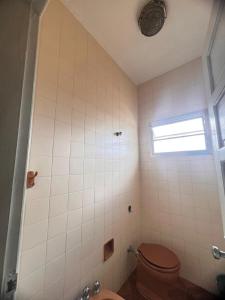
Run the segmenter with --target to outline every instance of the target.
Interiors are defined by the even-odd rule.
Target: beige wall
[[[51,0],[43,15],[40,28],[36,88],[34,103],[33,123],[28,169],[39,172],[35,187],[26,191],[24,207],[24,217],[21,235],[21,247],[18,270],[19,274],[18,290],[16,299],[27,300],[51,300],[74,299],[83,287],[98,279],[107,287],[116,291],[125,280],[133,267],[127,256],[126,250],[129,244],[138,244],[139,232],[138,160],[137,115],[137,89],[89,34],[81,26],[64,7],[59,1]],[[111,238],[115,238],[115,253],[107,262],[103,264],[103,244]],[[117,131],[123,131],[122,137],[117,137],[113,134]],[[129,215],[127,207],[131,204],[134,211]]]
[[[212,257],[210,246],[214,243],[224,248],[225,244],[223,237],[220,208],[219,206],[214,161],[211,155],[204,156],[162,157],[155,157],[151,155],[150,124],[153,121],[200,110],[207,107],[204,92],[200,58],[162,76],[139,86],[139,126],[141,161],[142,207],[142,239],[145,241],[161,243],[173,249],[179,256],[182,266],[181,272],[182,276],[210,290],[215,290],[215,278],[217,274],[224,271],[224,262],[215,261]]]
[[[26,191],[25,197],[18,270],[19,274],[18,290],[16,300],[51,300],[74,299],[83,287],[97,279],[101,280],[105,286],[113,290],[118,290],[134,266],[127,256],[126,250],[129,244],[139,245],[139,218],[141,213],[142,225],[142,241],[161,243],[173,249],[178,255],[182,264],[182,276],[210,290],[215,290],[215,275],[225,270],[223,262],[213,260],[209,250],[212,243],[224,247],[220,210],[218,200],[214,162],[212,156],[152,157],[151,151],[149,122],[206,108],[200,60],[196,60],[162,76],[144,84],[139,87],[139,120],[141,185],[142,191],[142,212],[139,208],[139,179],[137,123],[137,90],[106,53],[72,16],[58,0],[51,0],[42,18],[39,36],[37,75],[28,170],[37,170],[39,173],[35,187]],[[103,263],[103,243],[113,237],[115,241],[115,252],[108,262]],[[121,130],[124,134],[117,138],[113,133]],[[131,203],[134,211],[129,215],[127,208]]]

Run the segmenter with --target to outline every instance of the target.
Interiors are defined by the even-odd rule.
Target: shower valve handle
[[[220,260],[218,259],[225,258],[225,252],[220,250],[217,246],[212,246],[212,253],[214,258]]]
[[[82,298],[82,300],[86,300],[90,299],[90,297],[91,289],[87,286],[83,289],[82,294],[81,300]]]

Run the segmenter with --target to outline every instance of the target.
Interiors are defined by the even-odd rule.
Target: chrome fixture
[[[220,260],[218,259],[225,258],[225,251],[221,251],[217,246],[212,246],[212,253],[214,258]]]
[[[100,293],[101,289],[101,285],[100,280],[99,282],[98,280],[94,282],[93,287],[93,294],[96,295],[99,293]]]
[[[89,300],[90,298],[91,290],[87,285],[83,290],[81,295],[80,300]]]
[[[133,254],[137,257],[139,254],[139,252],[131,245],[130,245],[127,250],[128,253],[132,253]]]

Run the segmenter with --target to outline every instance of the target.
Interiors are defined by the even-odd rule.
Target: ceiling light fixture
[[[138,22],[141,31],[143,35],[148,36],[148,37],[156,35],[162,28],[164,24],[167,14],[165,2],[162,0],[152,0],[146,4],[143,8],[139,17]]]

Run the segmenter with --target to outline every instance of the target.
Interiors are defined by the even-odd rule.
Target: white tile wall
[[[224,263],[213,259],[211,253],[211,244],[216,244],[225,247],[223,236],[214,162],[212,156],[155,157],[151,155],[150,132],[149,123],[153,121],[200,110],[207,107],[204,93],[200,58],[162,76],[144,84],[139,87],[139,127],[141,160],[140,164],[141,170],[142,204],[142,240],[160,243],[174,250],[181,260],[181,275],[195,283],[209,290],[216,291],[216,275],[224,271]]]
[[[22,300],[31,299],[40,300],[63,299],[72,300],[86,284],[90,284],[98,278],[109,288],[117,291],[134,266],[127,267],[127,258],[126,249],[130,243],[139,244],[139,196],[137,114],[137,89],[127,78],[98,44],[82,27],[58,0],[50,0],[41,20],[39,39],[38,61],[31,140],[31,148],[29,156],[28,170],[39,171],[35,187],[26,191],[24,210],[24,217],[21,235],[21,246],[18,270],[19,274],[18,289],[16,299]],[[103,244],[110,238],[115,238],[115,253],[107,263],[103,263]],[[114,136],[114,131],[123,131],[123,136],[118,138]],[[129,204],[133,204],[133,213],[129,215],[127,208]]]

